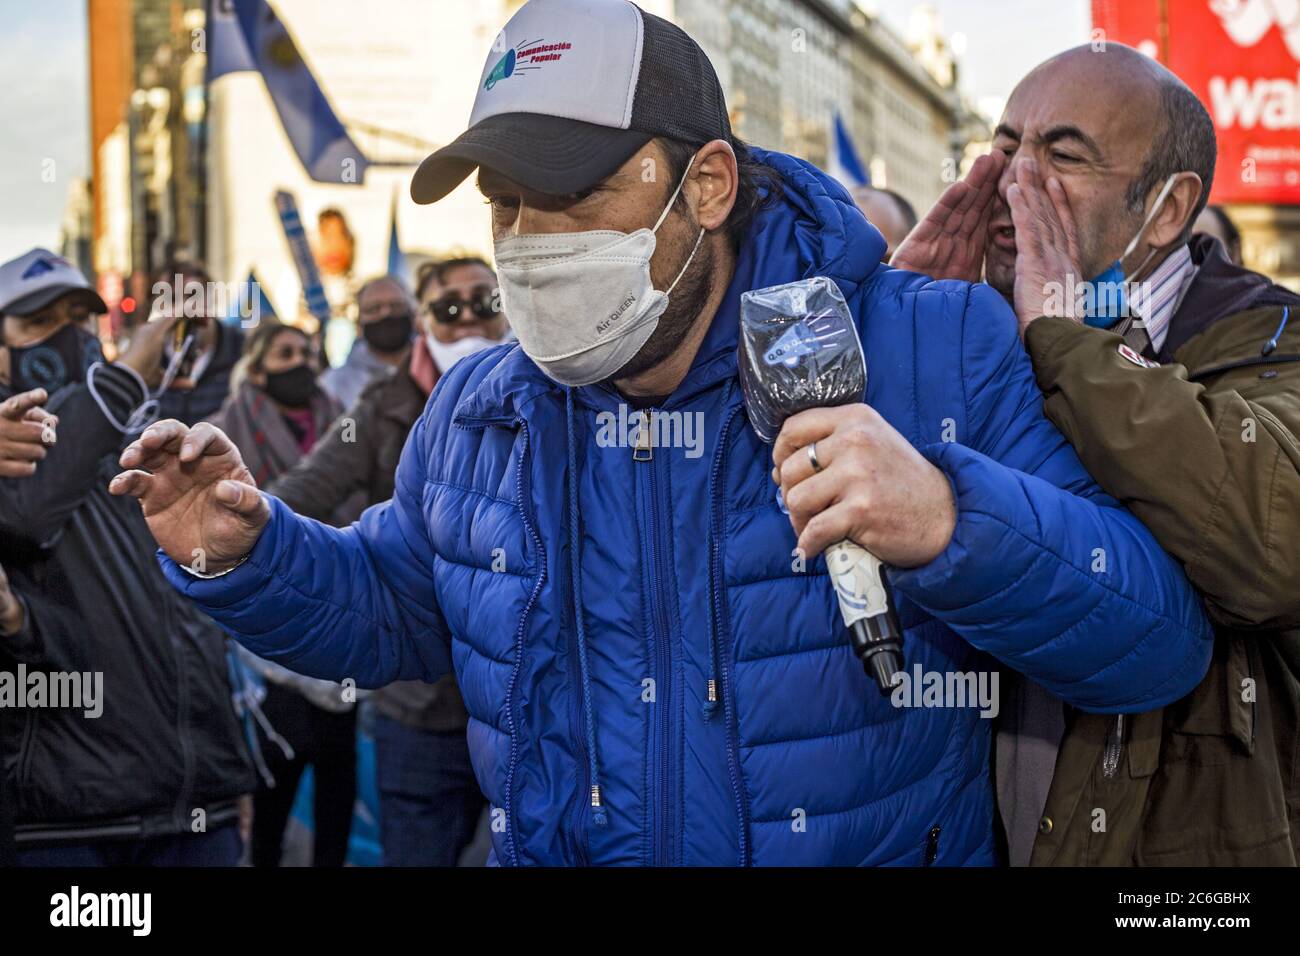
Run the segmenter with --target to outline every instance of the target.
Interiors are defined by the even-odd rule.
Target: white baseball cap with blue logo
[[[495,40],[483,67],[467,131],[423,161],[412,180],[411,196],[418,203],[432,203],[446,195],[480,166],[491,168],[523,186],[552,196],[579,192],[607,178],[654,137],[663,136],[696,145],[732,137],[724,96],[712,65],[696,42],[674,24],[645,12],[627,0],[531,0],[519,9]]]

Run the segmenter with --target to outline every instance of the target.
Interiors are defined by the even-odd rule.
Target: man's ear
[[[1149,227],[1147,239],[1150,246],[1159,249],[1165,248],[1177,242],[1183,231],[1194,215],[1203,190],[1202,181],[1196,173],[1188,171],[1176,174],[1176,179],[1159,211]]]
[[[735,203],[738,187],[738,166],[736,157],[729,143],[724,140],[716,139],[705,144],[698,150],[687,185],[698,197],[696,208],[697,221],[705,229],[711,231],[718,229],[725,223]]]

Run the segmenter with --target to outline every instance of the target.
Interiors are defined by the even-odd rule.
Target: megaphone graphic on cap
[[[497,82],[511,76],[514,70],[516,62],[516,51],[510,48],[489,74],[484,85],[485,90],[491,90]]]

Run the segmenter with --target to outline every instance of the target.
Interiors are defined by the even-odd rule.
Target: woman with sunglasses
[[[461,358],[505,341],[510,331],[500,303],[495,274],[481,258],[458,258],[426,263],[417,274],[416,294],[420,302],[419,329],[407,362],[371,385],[308,457],[265,489],[300,514],[324,520],[356,491],[364,491],[368,505],[392,498],[396,466],[408,433],[423,410],[437,379]],[[471,840],[485,804],[470,767],[466,734],[467,714],[453,678],[449,675],[437,683],[399,682],[377,691],[375,736],[384,861],[387,866],[454,866]],[[345,434],[343,422],[355,423]]]

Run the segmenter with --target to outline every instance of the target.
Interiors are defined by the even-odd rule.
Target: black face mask
[[[103,360],[102,348],[97,338],[76,325],[68,324],[46,339],[33,345],[9,348],[11,386],[16,392],[36,388],[43,388],[51,394],[66,385],[84,381],[90,365]]]
[[[392,315],[361,325],[362,335],[372,350],[382,353],[398,352],[410,342],[414,330],[413,318],[410,313]]]
[[[315,371],[308,365],[299,365],[280,372],[267,373],[266,378],[265,391],[277,403],[290,408],[302,408],[309,404],[317,389]]]

